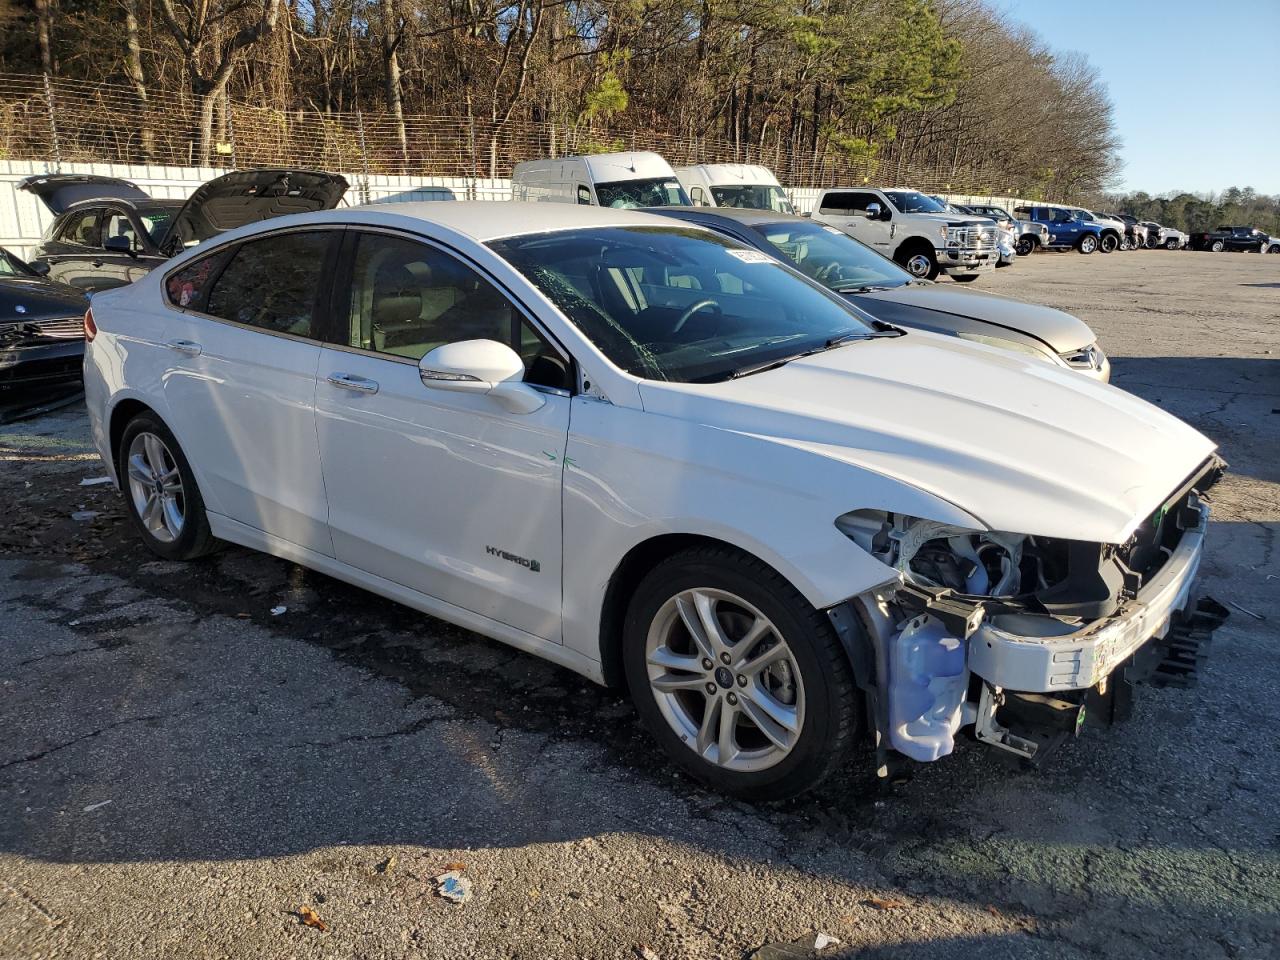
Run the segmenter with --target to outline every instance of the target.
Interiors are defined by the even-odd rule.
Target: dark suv
[[[56,216],[41,243],[35,248],[32,259],[47,264],[49,279],[85,290],[99,290],[123,285],[139,278],[168,257],[160,251],[170,221],[183,204],[181,200],[156,200],[128,181],[101,176],[53,174],[26,178],[18,187],[36,194]]]
[[[1191,234],[1190,243],[1191,248],[1197,250],[1208,250],[1213,252],[1236,251],[1262,252],[1268,248],[1270,238],[1260,230],[1247,226],[1220,226],[1212,231]]]

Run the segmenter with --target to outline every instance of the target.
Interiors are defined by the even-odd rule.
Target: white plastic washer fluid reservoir
[[[955,734],[960,727],[968,683],[965,642],[954,636],[933,616],[920,616],[909,621],[904,629],[891,640],[888,673],[890,743],[896,750],[917,761],[933,761],[953,751]]]

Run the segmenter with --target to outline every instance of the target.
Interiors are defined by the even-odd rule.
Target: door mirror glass
[[[35,261],[28,264],[31,271],[40,276],[47,276],[50,272],[50,266],[47,262],[41,261]]]
[[[883,209],[879,203],[871,202],[866,209],[866,215],[868,219],[876,220],[880,218]]]
[[[421,381],[427,388],[453,392],[481,394],[491,397],[510,412],[524,414],[533,412],[545,404],[545,397],[538,391],[524,383],[525,368],[520,356],[508,345],[491,339],[461,341],[441,345],[428,353],[418,362]]]

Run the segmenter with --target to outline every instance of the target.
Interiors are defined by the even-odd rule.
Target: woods
[[[0,72],[127,87],[139,111],[162,93],[181,102],[156,124],[154,109],[130,129],[128,152],[143,160],[156,152],[159,132],[173,140],[175,122],[187,125],[192,160],[205,164],[231,136],[227,128],[238,104],[345,125],[356,115],[369,162],[388,172],[428,171],[440,153],[415,132],[426,119],[453,121],[454,139],[465,137],[473,175],[503,176],[518,156],[633,145],[635,136],[665,136],[721,160],[760,160],[774,165],[784,182],[812,185],[857,174],[890,182],[930,176],[929,188],[977,188],[1051,200],[1104,189],[1116,173],[1118,145],[1104,79],[1085,59],[1056,53],[1044,40],[1010,24],[979,0],[512,0],[9,0],[1,8]],[[370,143],[366,123],[378,125]]]

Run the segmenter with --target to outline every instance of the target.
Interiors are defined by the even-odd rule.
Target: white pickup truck
[[[998,257],[998,229],[990,219],[948,212],[941,204],[918,191],[903,189],[856,188],[823,190],[815,202],[812,218],[836,227],[896,261],[917,278],[934,279],[941,271],[961,282],[968,282],[995,268]]]

